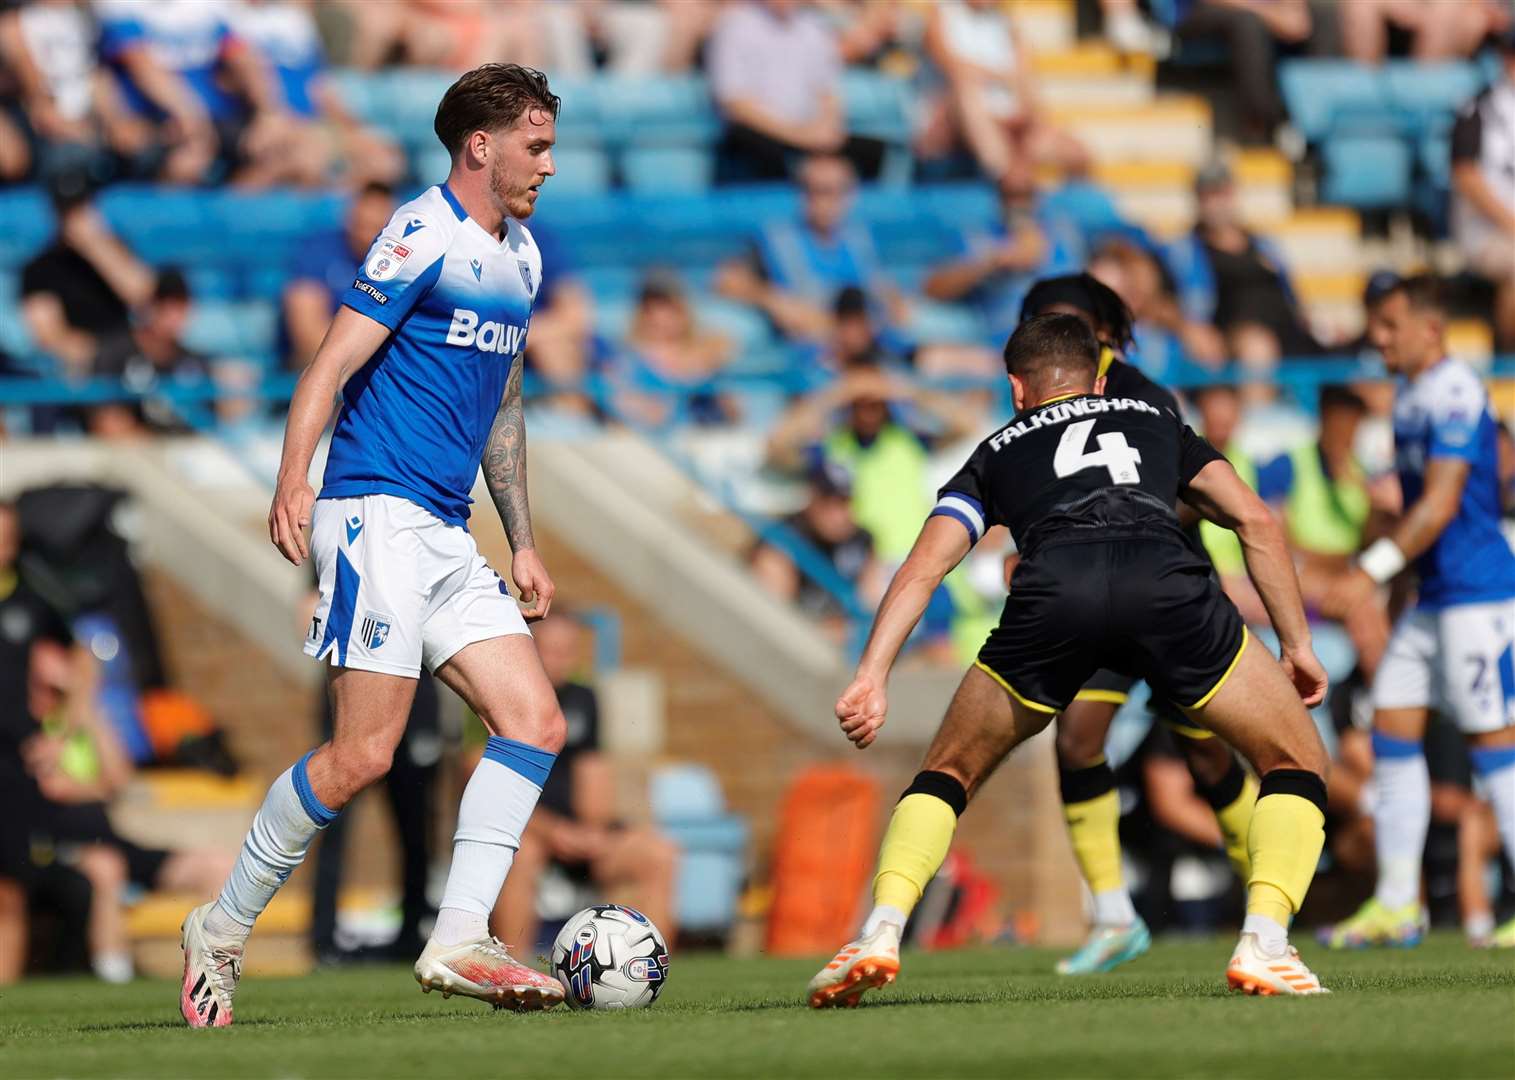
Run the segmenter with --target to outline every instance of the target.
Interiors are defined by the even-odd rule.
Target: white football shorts
[[[1428,708],[1437,710],[1467,734],[1490,732],[1515,724],[1515,599],[1453,606],[1438,610],[1412,609],[1397,622],[1375,679],[1373,695],[1375,709]]]
[[[398,496],[375,495],[317,500],[312,517],[311,553],[318,575],[320,598],[303,645],[306,654],[336,666],[415,677],[423,663],[432,672],[468,644],[500,636],[531,633],[500,576],[487,564],[467,529],[446,523],[418,505]]]

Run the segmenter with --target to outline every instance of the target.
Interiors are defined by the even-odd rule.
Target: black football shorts
[[[1019,565],[1000,620],[980,651],[977,663],[1022,703],[1041,712],[1057,712],[1065,708],[1102,668],[1128,680],[1146,679],[1156,698],[1166,698],[1189,709],[1204,705],[1221,686],[1239,658],[1247,634],[1242,619],[1213,576],[1210,565],[1172,535],[1044,544]]]

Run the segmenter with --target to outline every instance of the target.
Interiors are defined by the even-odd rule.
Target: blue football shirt
[[[1426,465],[1434,458],[1449,457],[1468,462],[1470,470],[1457,514],[1426,553],[1416,563],[1420,578],[1419,607],[1433,610],[1459,604],[1487,602],[1515,598],[1515,554],[1501,532],[1496,419],[1482,381],[1467,364],[1445,358],[1398,388],[1393,418],[1397,468],[1406,508],[1422,497]]]
[[[541,278],[540,256],[528,230],[510,218],[503,241],[472,220],[444,184],[401,206],[374,243],[342,303],[391,329],[391,337],[343,388],[343,404],[333,434],[320,498],[335,498],[386,493],[411,500],[451,524],[466,526],[473,487],[484,445],[502,399],[510,367],[524,347],[530,315]]]

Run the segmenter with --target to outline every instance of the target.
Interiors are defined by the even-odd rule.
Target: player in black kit
[[[1287,926],[1309,887],[1323,842],[1326,753],[1306,708],[1324,698],[1327,679],[1311,648],[1310,634],[1283,534],[1270,512],[1223,458],[1173,414],[1137,398],[1102,396],[1098,340],[1078,316],[1052,313],[1023,322],[1004,349],[1018,417],[983,443],[948,485],[880,605],[857,673],[835,707],[842,730],[861,749],[873,743],[885,719],[887,676],[934,590],[992,524],[1007,524],[1023,553],[1001,619],[961,683],[917,776],[898,803],[882,845],[872,911],[859,934],[811,981],[808,992],[812,1006],[854,1005],[863,992],[892,981],[899,970],[899,939],[909,914],[946,855],[957,820],[972,794],[1015,746],[1041,731],[1101,666],[1142,679],[1244,753],[1262,779],[1249,833],[1248,915],[1226,973],[1229,986],[1257,994],[1319,993],[1322,986],[1288,943]],[[1282,662],[1250,641],[1239,615],[1187,541],[1173,508],[1180,496],[1203,516],[1238,533],[1247,565],[1282,644]]]
[[[1106,972],[1147,952],[1151,938],[1145,923],[1136,912],[1125,884],[1119,830],[1121,808],[1114,774],[1103,753],[1112,720],[1138,680],[1111,670],[1100,670],[1080,690],[1074,702],[1059,714],[1056,724],[1059,788],[1073,851],[1093,899],[1093,926],[1083,946],[1057,963],[1059,973],[1073,975]],[[1021,320],[1048,313],[1074,314],[1086,321],[1102,346],[1098,374],[1104,376],[1106,397],[1141,399],[1176,416],[1181,415],[1176,398],[1123,358],[1132,344],[1133,316],[1118,294],[1086,272],[1042,279],[1032,286],[1021,305]],[[1243,884],[1249,879],[1247,834],[1258,786],[1223,740],[1189,722],[1177,705],[1153,699],[1153,712],[1173,733],[1199,793],[1213,808],[1228,857]],[[1207,559],[1195,522],[1187,533],[1194,550]]]

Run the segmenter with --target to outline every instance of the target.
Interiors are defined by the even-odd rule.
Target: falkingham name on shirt
[[[1074,419],[1114,412],[1137,411],[1161,416],[1161,410],[1147,402],[1130,398],[1082,397],[1038,409],[1023,419],[1008,426],[989,439],[990,448],[997,451],[1015,439],[1042,428],[1053,426]]]

